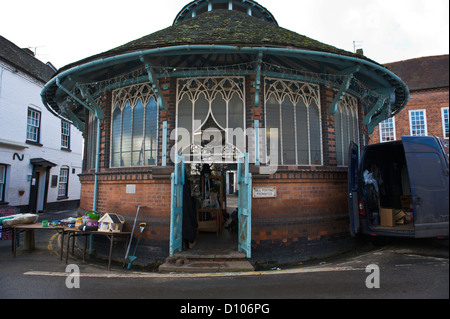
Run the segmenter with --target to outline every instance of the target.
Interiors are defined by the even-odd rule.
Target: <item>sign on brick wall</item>
[[[273,186],[275,187],[253,187],[253,198],[273,198],[277,197],[277,187]]]

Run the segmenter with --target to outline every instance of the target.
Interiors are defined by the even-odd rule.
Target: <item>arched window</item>
[[[316,85],[295,81],[265,78],[265,118],[267,139],[266,144],[268,157],[271,153],[270,146],[270,128],[278,129],[278,160],[281,165],[322,165],[322,142],[319,89]]]
[[[222,136],[222,145],[224,149],[228,146],[232,145],[236,146],[233,141],[228,141],[225,132],[228,128],[229,130],[240,129],[245,130],[244,78],[240,77],[210,77],[206,78],[190,78],[178,80],[177,113],[177,129],[186,129],[189,133],[190,145],[177,145],[177,152],[182,153],[187,156],[186,162],[196,162],[195,155],[191,160],[189,156],[201,151],[207,142],[201,140],[202,134],[207,130],[212,128],[221,132]],[[246,150],[238,150],[242,152]]]
[[[338,166],[344,166],[348,165],[348,148],[351,141],[359,145],[359,137],[358,114],[357,99],[349,95],[345,95],[338,105],[338,109],[334,115],[335,125],[336,154]]]
[[[135,85],[122,88],[113,91],[113,100],[111,130],[111,167],[124,167],[157,165],[158,135],[158,112],[157,99],[150,84],[146,83],[147,84]]]

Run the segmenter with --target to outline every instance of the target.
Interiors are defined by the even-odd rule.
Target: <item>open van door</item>
[[[360,226],[359,221],[358,189],[359,183],[358,184],[359,158],[359,150],[358,145],[351,141],[349,148],[348,179],[348,200],[350,219],[350,232],[352,236],[355,236],[359,231]]]
[[[408,137],[402,137],[402,138],[408,170],[414,215],[415,233],[416,238],[448,236],[449,232],[449,188],[448,161],[445,156],[437,138],[431,137]]]

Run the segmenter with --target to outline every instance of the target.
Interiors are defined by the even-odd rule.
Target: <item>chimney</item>
[[[28,48],[22,48],[23,51],[34,57],[35,55],[35,53],[31,50]]]
[[[356,50],[356,54],[363,55],[364,55],[363,50],[361,47],[360,49],[358,49]]]

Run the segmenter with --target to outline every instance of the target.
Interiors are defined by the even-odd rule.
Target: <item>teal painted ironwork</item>
[[[249,153],[239,154],[237,158],[238,168],[238,182],[239,186],[238,207],[238,218],[239,222],[238,239],[238,250],[245,253],[247,258],[251,258],[251,210],[252,188],[252,176],[249,170]]]
[[[339,102],[346,93],[350,86],[350,83],[355,73],[359,72],[360,66],[358,65],[355,66],[337,73],[338,74],[343,74],[347,75],[347,79],[345,80],[344,80],[329,107],[329,111],[330,115],[334,115],[337,111],[338,105]]]
[[[162,146],[162,166],[166,166],[167,164],[167,121],[163,121],[163,127]]]
[[[177,252],[182,252],[182,230],[183,208],[183,187],[185,180],[185,161],[183,156],[176,154],[176,157],[174,165],[174,171],[171,175],[171,210],[170,233],[170,242],[169,253],[171,257]]]
[[[259,132],[259,120],[254,120],[255,139],[255,164],[256,166],[260,166],[260,151]]]
[[[348,70],[349,66],[357,64],[360,68],[365,70],[371,74],[364,77],[370,80],[369,77],[382,81],[377,89],[393,89],[401,97],[400,102],[396,102],[394,108],[389,116],[393,116],[397,114],[405,107],[409,100],[410,96],[409,90],[405,83],[396,75],[381,65],[357,57],[347,56],[332,53],[293,48],[265,47],[244,47],[228,45],[182,45],[178,46],[160,47],[151,49],[134,51],[110,57],[101,58],[63,71],[47,83],[40,94],[44,105],[54,113],[59,111],[51,109],[57,105],[54,96],[60,94],[56,92],[58,88],[63,91],[77,102],[86,108],[91,109],[88,105],[74,96],[64,87],[59,83],[59,79],[63,79],[73,75],[82,76],[86,72],[91,72],[123,63],[129,62],[143,57],[147,58],[155,56],[161,57],[169,55],[185,55],[222,53],[257,54],[276,55],[301,59],[308,59],[318,62],[325,62],[329,64],[344,68],[344,71]],[[375,127],[382,119],[376,116],[371,118]],[[335,88],[345,90],[347,85]],[[277,76],[282,78],[289,75],[280,74]]]

